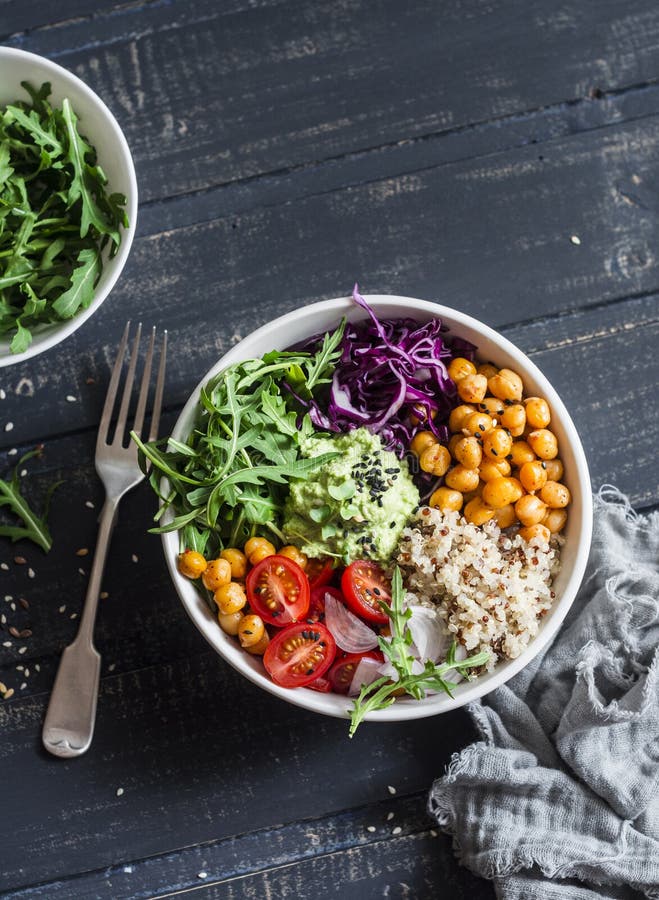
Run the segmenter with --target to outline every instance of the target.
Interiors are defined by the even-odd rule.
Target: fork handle
[[[52,691],[42,732],[42,740],[45,748],[56,756],[65,757],[75,757],[85,752],[90,746],[94,730],[100,673],[101,657],[93,643],[93,631],[101,583],[111,535],[116,519],[118,499],[106,498],[99,520],[99,532],[82,616],[77,636],[71,644],[64,650]]]

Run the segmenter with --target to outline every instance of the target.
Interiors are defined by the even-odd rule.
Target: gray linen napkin
[[[482,700],[467,707],[483,739],[454,756],[446,774],[433,784],[428,807],[442,829],[452,835],[461,862],[477,874],[493,880],[498,897],[504,900],[594,900],[598,898],[659,898],[659,512],[646,517],[635,514],[625,496],[606,485],[595,498],[593,540],[586,578],[555,642],[511,681]]]

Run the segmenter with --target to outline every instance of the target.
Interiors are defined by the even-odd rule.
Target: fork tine
[[[132,430],[140,437],[143,424],[151,374],[152,362],[156,332],[156,328],[153,326],[145,360],[143,374],[133,428]]]
[[[142,327],[141,323],[138,323],[137,330],[131,351],[129,365],[127,374],[118,418],[112,444],[121,446],[122,444],[134,378],[139,348]]]
[[[160,358],[151,422],[149,441],[154,441],[157,437],[163,396],[166,364],[167,340],[168,336],[167,329],[163,333],[163,338],[160,353]]]
[[[107,392],[104,406],[98,430],[97,444],[104,443],[107,439],[112,411],[116,399],[117,389],[128,339],[131,324],[129,320],[126,324],[124,331],[118,350]]]

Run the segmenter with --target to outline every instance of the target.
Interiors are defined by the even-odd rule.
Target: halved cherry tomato
[[[383,570],[376,563],[365,560],[356,560],[345,569],[341,581],[341,586],[347,605],[355,614],[368,621],[383,624],[389,623],[389,618],[382,610],[378,601],[383,601],[389,605],[391,604],[391,588]]]
[[[345,602],[342,593],[336,588],[325,585],[311,587],[311,593],[309,609],[305,618],[306,623],[325,622],[325,597],[328,592],[343,604]]]
[[[367,657],[381,661],[384,659],[383,654],[372,651],[363,653],[346,655],[342,658],[335,661],[329,672],[328,676],[332,689],[335,693],[344,694],[348,692],[358,665],[362,658]]]
[[[326,693],[331,692],[332,686],[328,678],[321,676],[314,681],[307,685],[307,688],[314,690],[318,692]]]
[[[334,569],[331,560],[325,559],[318,559],[312,558],[308,560],[305,572],[309,578],[311,589],[330,583],[334,573]]]
[[[328,629],[320,623],[309,625],[305,623],[294,623],[277,632],[266,649],[263,659],[265,668],[274,682],[284,687],[297,687],[308,686],[324,675],[331,665],[336,655],[336,645],[334,639]]]
[[[291,559],[276,554],[265,558],[251,569],[247,576],[246,583],[247,596],[251,609],[267,623],[281,627],[304,618],[308,612],[310,596],[309,582],[303,570]]]

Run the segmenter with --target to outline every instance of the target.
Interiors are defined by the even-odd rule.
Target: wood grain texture
[[[297,2],[229,7],[206,0],[135,5],[100,16],[87,16],[10,38],[9,43],[53,58],[73,70],[98,91],[118,117],[135,155],[143,200],[183,193],[270,171],[420,137],[588,96],[592,90],[613,91],[654,80],[659,63],[659,11],[649,0],[636,0],[622,6],[614,0],[598,3],[597,17],[575,0],[554,9],[542,0],[491,4],[476,0],[438,5],[430,0],[403,5],[395,0],[328,0],[313,5]]]

